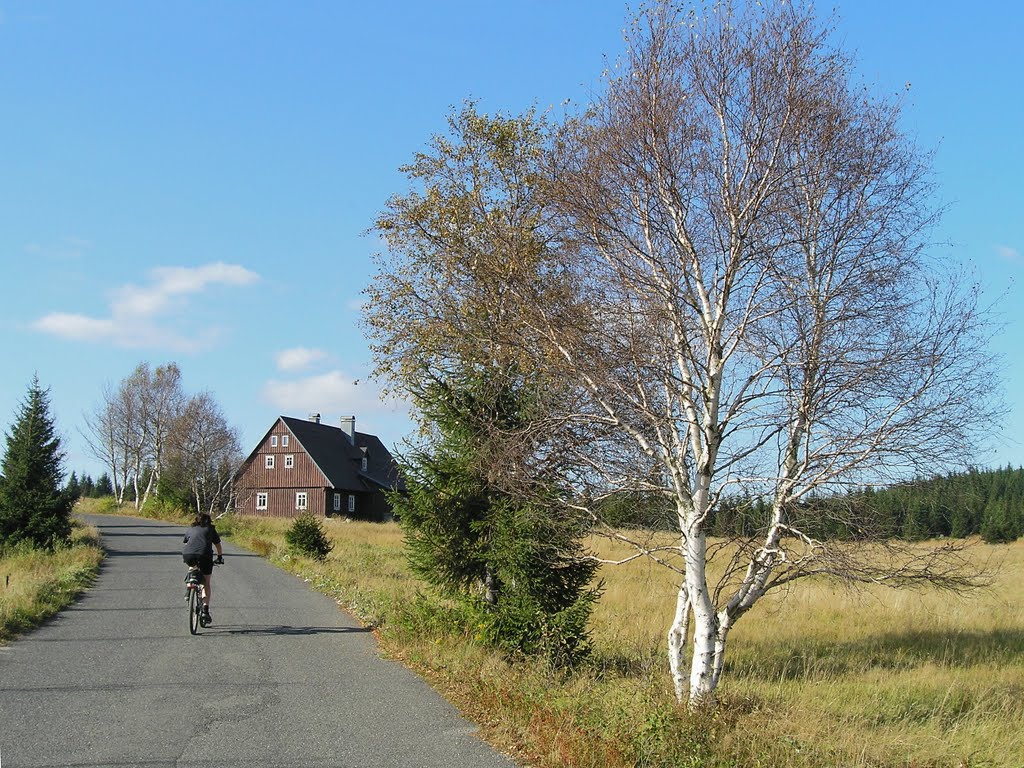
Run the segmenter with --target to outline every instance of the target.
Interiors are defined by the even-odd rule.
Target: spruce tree
[[[489,457],[494,457],[496,435],[513,433],[525,423],[530,394],[486,376],[464,376],[457,387],[437,382],[425,390],[418,404],[432,418],[441,439],[402,461],[408,493],[393,496],[395,512],[404,530],[411,568],[442,594],[465,605],[475,617],[476,637],[511,654],[542,655],[556,665],[570,665],[589,651],[587,622],[601,587],[589,586],[597,569],[596,562],[586,559],[582,539],[586,532],[586,521],[561,510],[557,513],[554,490],[537,481],[525,498],[502,487],[488,476]]]
[[[76,500],[82,496],[82,486],[77,476],[77,473],[73,471],[67,483],[66,488],[67,492]]]
[[[8,545],[26,541],[38,547],[48,548],[67,540],[70,534],[70,514],[75,498],[62,486],[64,456],[49,408],[49,393],[39,385],[38,377],[34,377],[11,430],[6,439],[6,449],[2,465],[4,481],[0,489],[0,544]]]
[[[114,489],[109,474],[104,471],[99,477],[95,483],[92,494],[94,497],[113,496],[114,494]]]

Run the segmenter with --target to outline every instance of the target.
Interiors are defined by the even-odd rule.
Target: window
[[[284,466],[286,469],[290,469],[294,467],[294,454],[286,454],[284,460]]]
[[[341,510],[341,494],[336,492],[333,495],[333,509],[337,512]]]
[[[348,497],[348,504],[347,508],[349,513],[354,513],[356,505],[356,497],[350,494]]]
[[[275,457],[272,455],[265,455],[265,469],[273,469],[275,465]]]
[[[256,510],[266,510],[268,503],[268,494],[265,492],[260,492],[256,494]]]
[[[307,510],[307,492],[296,492],[296,503],[295,508],[298,510]]]
[[[278,443],[278,436],[276,435],[272,435],[270,439],[270,443],[271,447],[277,447]]]
[[[367,471],[368,467],[368,461],[367,457],[363,456],[361,463],[361,468],[363,471]]]
[[[287,435],[282,435],[281,438],[281,443],[282,447],[288,447],[289,445],[289,436]]]

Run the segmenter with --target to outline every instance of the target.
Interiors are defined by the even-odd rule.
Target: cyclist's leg
[[[203,582],[204,586],[203,595],[203,605],[207,620],[209,620],[210,601],[212,594],[212,582],[213,558],[211,554],[210,557],[204,556],[201,562],[201,570],[203,574]]]

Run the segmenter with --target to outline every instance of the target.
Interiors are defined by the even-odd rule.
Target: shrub
[[[291,551],[321,561],[325,560],[333,547],[327,537],[320,520],[311,514],[304,514],[295,519],[294,523],[285,534],[285,539]]]

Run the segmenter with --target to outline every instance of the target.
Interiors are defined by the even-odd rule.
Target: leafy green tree
[[[38,377],[34,377],[11,430],[6,439],[6,449],[2,464],[4,481],[0,489],[0,543],[11,544],[27,541],[38,547],[50,548],[68,539],[71,529],[70,514],[75,498],[62,483],[63,474],[62,465],[64,456],[50,411],[48,391],[40,386]]]
[[[579,519],[555,504],[560,495],[545,477],[546,468],[559,457],[550,427],[543,427],[547,399],[564,394],[524,342],[530,331],[517,321],[523,285],[534,295],[558,288],[558,281],[543,273],[553,239],[543,195],[549,134],[545,121],[531,113],[518,117],[481,115],[471,102],[449,118],[449,135],[434,137],[429,149],[404,168],[412,188],[408,194],[393,196],[375,224],[389,248],[367,293],[367,318],[378,373],[415,404],[424,435],[423,445],[403,463],[410,495],[395,499],[396,511],[406,530],[412,566],[435,587],[480,609],[485,638],[509,650],[544,653],[562,662],[585,650],[585,623],[594,594],[584,588],[594,572],[594,564],[579,557]]]

